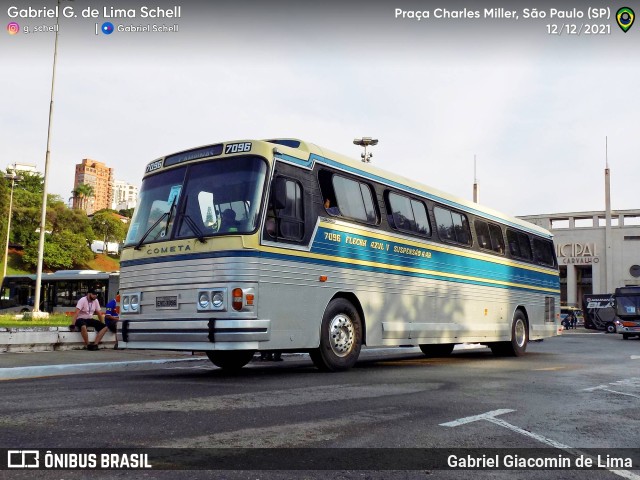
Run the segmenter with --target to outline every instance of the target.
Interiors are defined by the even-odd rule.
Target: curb
[[[80,332],[73,332],[67,327],[2,327],[0,330],[0,353],[38,352],[81,349],[84,345]],[[104,335],[101,345],[114,345],[116,337],[111,331]],[[90,343],[94,340],[96,335],[92,328],[88,329]]]
[[[103,373],[114,372],[124,370],[145,370],[156,366],[174,363],[191,362],[201,362],[208,359],[205,357],[193,357],[191,358],[157,359],[153,360],[139,360],[108,362],[72,364],[30,366],[20,367],[0,368],[0,381],[57,376],[61,376],[88,373]]]

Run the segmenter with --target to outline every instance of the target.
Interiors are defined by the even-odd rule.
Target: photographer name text
[[[61,8],[58,6],[49,8],[45,7],[40,8],[11,6],[7,8],[7,13],[10,18],[27,18],[32,19],[57,18],[61,16],[65,18],[103,18],[107,19],[112,18],[125,18],[129,19],[136,18],[181,18],[181,6],[177,5],[169,8],[143,6],[136,8],[123,8],[105,7],[101,8],[85,7],[79,11],[72,6],[65,6]]]

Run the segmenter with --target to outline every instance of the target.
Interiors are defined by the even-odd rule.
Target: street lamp
[[[4,175],[7,180],[11,180],[10,200],[7,227],[7,233],[5,249],[5,253],[3,271],[3,278],[6,277],[8,261],[8,251],[9,245],[10,233],[12,214],[12,205],[13,195],[15,183],[21,181],[23,177],[15,173],[15,165],[14,168],[14,172],[10,174],[8,173]]]
[[[378,139],[374,139],[370,137],[364,137],[359,139],[358,138],[354,139],[353,143],[360,146],[364,147],[364,151],[361,155],[361,158],[364,163],[369,163],[373,153],[367,153],[367,146],[374,146],[378,144]]]
[[[34,314],[39,312],[40,305],[41,287],[43,263],[46,222],[47,200],[47,194],[48,172],[50,156],[50,147],[52,123],[54,99],[54,92],[57,54],[59,22],[59,15],[56,15],[56,22],[52,74],[49,115],[48,120],[48,128],[44,175],[43,178],[43,194],[39,241],[36,282],[34,298],[34,306],[33,310]],[[59,12],[60,0],[57,0],[57,12]],[[46,315],[33,315],[36,316],[47,316]]]

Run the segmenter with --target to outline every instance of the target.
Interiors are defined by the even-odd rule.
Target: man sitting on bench
[[[80,329],[83,340],[87,350],[94,351],[99,350],[98,345],[104,335],[109,330],[104,322],[104,316],[100,309],[100,305],[97,299],[97,293],[94,288],[90,288],[86,296],[82,297],[77,304],[73,319],[76,329]],[[95,342],[89,344],[88,337],[87,327],[93,327],[97,333],[96,335]],[[99,320],[93,318],[94,314],[98,316]]]

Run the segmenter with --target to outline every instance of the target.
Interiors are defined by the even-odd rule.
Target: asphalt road
[[[275,471],[113,471],[91,472],[92,478],[234,478],[242,479],[305,478],[385,479],[492,478],[640,479],[637,462],[632,468],[612,468],[594,471],[564,470],[479,471],[426,469],[404,470],[418,449],[494,449],[502,456],[526,449],[547,448],[561,458],[593,448],[639,454],[640,448],[640,339],[623,341],[620,335],[593,334],[580,330],[530,345],[525,358],[496,358],[488,349],[458,350],[446,359],[427,359],[414,349],[365,351],[352,371],[330,374],[317,372],[306,355],[290,356],[282,362],[253,362],[237,375],[227,374],[205,360],[155,365],[148,369],[46,377],[0,382],[0,448],[98,448],[164,448],[184,452],[213,448],[267,448]],[[319,471],[304,470],[288,471],[283,467],[298,460],[310,451],[296,448],[334,448],[335,470],[325,463]],[[0,478],[87,478],[87,471],[0,471]],[[399,449],[388,459],[398,470],[367,470],[381,460],[379,447]],[[347,457],[359,456],[360,465],[348,464]]]

